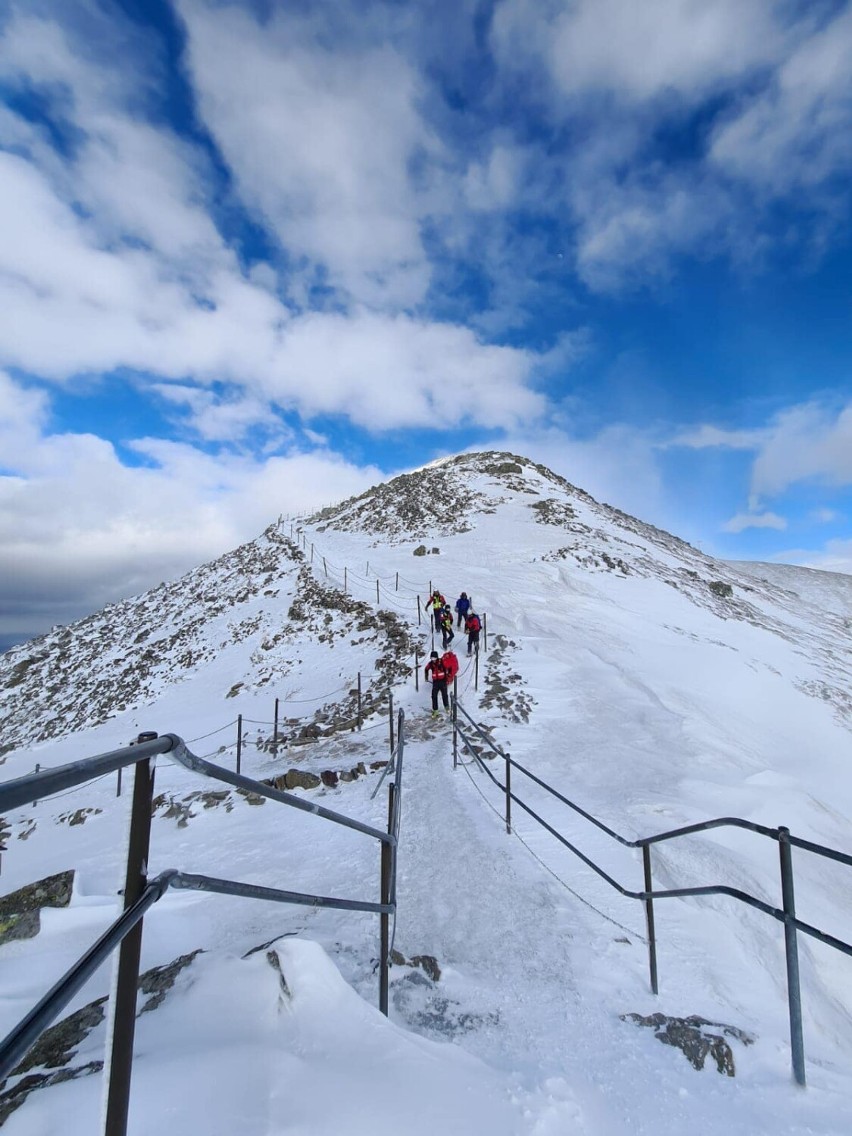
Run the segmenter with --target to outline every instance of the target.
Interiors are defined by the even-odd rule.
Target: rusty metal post
[[[508,754],[504,754],[505,760],[505,782],[506,786],[505,793],[505,816],[506,830],[507,834],[511,834],[511,762]]]
[[[653,899],[647,897],[645,901],[646,917],[646,924],[649,954],[650,982],[652,991],[656,996],[658,993],[658,982],[655,925]],[[650,845],[645,844],[643,850],[644,890],[649,897],[653,889]]]
[[[242,736],[242,715],[238,713],[237,726],[236,766],[236,772],[240,774],[241,768]]]
[[[104,1130],[105,1136],[125,1136],[127,1125],[136,1013],[137,986],[139,977],[143,923],[141,919],[124,939],[119,950],[117,977],[112,1010],[112,1039]],[[154,778],[154,768],[151,758],[136,763],[135,768],[130,830],[124,892],[124,911],[136,904],[147,884],[147,877]]]
[[[388,1001],[390,954],[390,914],[382,912],[380,916],[380,975],[379,1008],[381,1013],[388,1016]],[[380,902],[384,905],[391,903],[391,871],[392,851],[389,843],[382,842],[381,852]],[[392,832],[394,809],[395,786],[392,781],[389,785],[388,802],[388,834]]]
[[[393,754],[394,746],[395,742],[394,733],[393,706],[393,696],[392,689],[389,688],[388,694],[389,698],[389,733],[390,753]]]

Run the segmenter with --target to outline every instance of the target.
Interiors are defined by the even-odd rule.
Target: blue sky
[[[329,502],[445,453],[480,447],[512,449],[543,461],[598,497],[687,538],[717,556],[786,560],[852,572],[852,295],[852,9],[836,0],[447,0],[443,3],[172,0],[0,1],[0,581],[0,646],[165,579],[254,535],[279,514]]]

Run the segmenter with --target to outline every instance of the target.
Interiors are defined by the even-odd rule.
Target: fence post
[[[418,625],[422,624],[421,623],[421,601],[418,593],[417,598]]]
[[[658,994],[658,981],[654,911],[652,898],[645,898],[647,939],[648,939],[650,979],[652,992],[656,995]],[[653,890],[650,845],[646,844],[642,846],[643,855],[644,889],[648,897]]]
[[[393,706],[393,696],[392,689],[389,688],[388,694],[389,698],[389,735],[390,753],[393,754],[394,746],[395,742],[394,735]]]
[[[117,783],[116,796],[119,797],[121,796],[122,781],[122,768],[120,767],[117,771]]]
[[[415,653],[414,657],[415,661],[414,671],[415,675],[415,688],[419,693],[419,652],[417,648],[415,648]]]
[[[313,563],[314,557],[314,542],[311,542],[311,551],[310,562]]]
[[[104,1130],[105,1136],[125,1136],[127,1123],[136,1014],[137,987],[139,975],[143,919],[124,938],[120,948],[112,1015],[112,1039]],[[123,906],[125,911],[140,898],[147,884],[147,865],[149,854],[154,772],[151,758],[136,763],[135,770]]]
[[[278,738],[279,712],[279,698],[276,696],[274,706],[274,721],[273,744],[277,746]]]
[[[806,1082],[803,1040],[802,1019],[796,927],[790,920],[795,919],[794,883],[789,828],[779,826],[778,832],[783,904],[785,916],[785,942],[790,1030],[793,1072],[796,1083],[804,1087]]]
[[[369,571],[370,569],[369,560],[366,565],[366,571],[365,575],[369,578]]]
[[[40,771],[40,763],[36,763],[35,768],[35,772],[37,775]],[[38,802],[36,799],[32,803],[33,808],[37,807]]]
[[[344,592],[346,595],[348,586],[347,579],[347,571],[348,571],[346,566],[344,566]]]
[[[483,649],[487,651],[487,612],[483,612],[482,626],[483,636]]]
[[[362,726],[362,679],[361,672],[358,672],[357,679],[357,727],[360,732]]]
[[[387,1017],[388,1009],[389,967],[390,963],[389,950],[390,939],[389,934],[389,914],[384,912],[380,916],[380,980],[379,1003],[380,1012]],[[389,843],[383,842],[381,849],[380,903],[385,905],[390,903],[391,885],[391,848]],[[388,788],[388,833],[392,833],[394,810],[395,785],[391,782]]]
[[[377,577],[376,584],[377,606],[380,602],[379,586],[379,580]]]
[[[453,683],[452,708],[453,744],[453,765],[454,771],[457,767],[458,761],[457,709],[457,677],[454,676]]]
[[[237,736],[236,759],[236,772],[240,774],[241,768],[242,736],[242,715],[238,713],[237,726]]]
[[[399,587],[399,574],[397,570],[396,575],[395,589],[398,593]]]
[[[326,559],[323,555],[322,559],[323,561],[324,574],[326,578],[328,574],[327,569]]]
[[[474,660],[475,664],[475,690],[478,691],[479,665],[479,652],[475,650],[475,656]]]
[[[506,830],[507,834],[511,834],[511,764],[509,754],[504,754],[505,760],[505,780],[506,784],[505,797],[505,816]]]

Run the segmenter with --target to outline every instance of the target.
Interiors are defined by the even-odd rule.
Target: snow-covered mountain
[[[141,728],[172,732],[232,767],[241,714],[243,770],[263,778],[293,770],[327,776],[311,793],[332,807],[381,825],[384,806],[369,767],[386,757],[389,694],[409,719],[396,945],[406,958],[434,956],[442,975],[403,965],[394,968],[390,1025],[351,994],[375,1003],[376,926],[372,917],[288,909],[214,896],[169,894],[146,920],[143,964],[162,967],[198,949],[158,1012],[141,1016],[132,1131],[233,1132],[679,1133],[697,1123],[709,1131],[846,1133],[852,1116],[852,960],[800,939],[809,1091],[790,1086],[782,930],[774,921],[729,899],[673,900],[657,903],[661,995],[649,994],[641,907],[613,891],[517,809],[511,838],[499,819],[500,796],[474,764],[452,770],[449,726],[428,716],[426,684],[413,678],[433,644],[423,605],[432,585],[453,601],[464,588],[487,619],[488,641],[478,668],[462,654],[459,699],[505,750],[628,839],[717,816],[740,816],[851,852],[852,579],[790,568],[717,562],[672,536],[599,502],[543,467],[510,453],[485,453],[447,458],[308,517],[281,519],[251,543],[170,583],[13,649],[0,659],[0,746],[7,778],[127,743]],[[161,761],[151,871],[176,867],[300,890],[371,897],[377,888],[375,847],[305,816],[222,792]],[[69,867],[77,870],[70,906],[42,912],[39,936],[0,947],[0,1026],[8,1026],[114,914],[126,819],[112,779],[6,817],[3,892]],[[779,905],[777,846],[752,834],[723,828],[654,849],[656,887],[725,883]],[[620,1016],[658,1012],[728,1023],[756,1041],[734,1043],[737,1078],[695,1073],[681,1055]],[[796,854],[798,914],[834,935],[852,942],[852,870]],[[514,784],[538,812],[629,888],[641,888],[641,861],[529,784]],[[6,1120],[10,1132],[48,1131],[72,1110],[84,1132],[98,1108],[97,1077],[82,1077],[31,1094]],[[186,1047],[204,1050],[204,1062],[181,1073],[196,1092],[145,1095]],[[253,950],[274,940],[287,991]],[[72,1065],[82,1068],[97,1048],[97,1030],[75,1050]],[[108,974],[77,996],[78,1007],[107,992]],[[360,675],[364,729],[353,731]],[[277,745],[272,723],[276,698],[281,709]],[[323,1092],[326,1073],[342,1091]]]

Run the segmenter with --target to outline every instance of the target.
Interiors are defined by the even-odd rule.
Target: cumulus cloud
[[[722,531],[732,533],[738,533],[750,528],[765,528],[779,530],[787,529],[787,522],[785,518],[773,512],[758,513],[737,514],[728,520],[722,527]]]
[[[0,557],[3,588],[0,603],[0,634],[31,634],[99,607],[107,601],[145,589],[253,537],[280,514],[321,506],[367,487],[383,477],[374,466],[356,466],[323,449],[263,457],[205,452],[194,447],[158,439],[137,439],[130,444],[144,462],[127,465],[109,442],[90,434],[51,433],[47,426],[45,395],[26,390],[0,373]]]

